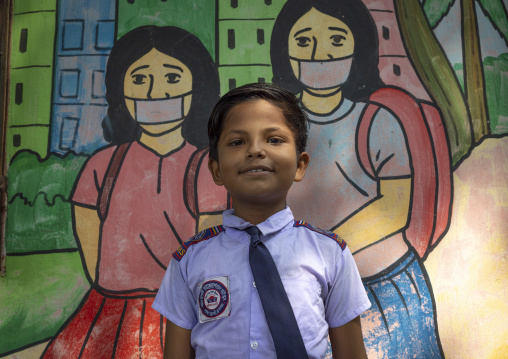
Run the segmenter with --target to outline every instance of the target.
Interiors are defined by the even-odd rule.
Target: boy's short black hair
[[[216,104],[210,116],[208,124],[208,132],[210,152],[209,155],[211,159],[218,161],[218,142],[222,131],[225,118],[231,109],[236,105],[250,101],[261,100],[265,100],[282,110],[283,115],[294,136],[296,146],[297,154],[304,152],[306,148],[308,127],[308,117],[301,108],[298,100],[293,93],[281,87],[272,84],[264,83],[253,83],[241,86],[226,93]]]

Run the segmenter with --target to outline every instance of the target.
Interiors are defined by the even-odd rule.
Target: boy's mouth
[[[262,169],[254,169],[252,170],[246,171],[251,173],[256,172],[263,172],[268,170]]]
[[[272,172],[272,171],[269,167],[263,166],[250,166],[246,168],[240,173],[257,173],[268,172]]]

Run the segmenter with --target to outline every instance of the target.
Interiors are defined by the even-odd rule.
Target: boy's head
[[[208,124],[208,132],[210,151],[210,158],[216,161],[219,160],[217,147],[227,115],[233,107],[246,102],[260,100],[266,100],[281,110],[288,126],[292,131],[296,145],[297,154],[304,152],[306,148],[308,127],[308,120],[307,115],[303,112],[295,95],[287,90],[272,84],[262,84],[255,83],[242,86],[230,91],[223,96],[218,102],[211,113]]]
[[[208,167],[215,183],[226,188],[232,200],[232,204],[236,215],[253,224],[260,223],[271,215],[285,208],[287,194],[293,183],[303,180],[309,161],[309,157],[305,150],[307,135],[307,118],[301,110],[295,97],[292,93],[278,87],[266,84],[253,84],[238,88],[226,94],[217,104],[209,120],[210,156]]]

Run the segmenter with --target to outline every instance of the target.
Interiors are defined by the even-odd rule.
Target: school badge
[[[229,290],[229,280],[228,276],[222,276],[205,280],[201,285],[201,288],[198,300],[200,310],[199,315],[200,322],[203,323],[228,317],[231,311],[230,295]]]

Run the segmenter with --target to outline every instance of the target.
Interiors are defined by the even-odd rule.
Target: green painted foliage
[[[0,320],[0,355],[39,341],[45,340],[53,336],[74,311],[89,287],[89,284],[84,274],[79,252],[72,253],[59,253],[19,256],[7,256],[7,275],[0,279],[0,304],[2,302]]]
[[[484,61],[484,70],[486,87],[487,101],[489,114],[491,133],[494,134],[503,134],[508,133],[508,102],[505,95],[508,93],[508,52],[496,58],[492,57],[487,57]]]
[[[52,155],[43,160],[35,153],[27,151],[17,153],[8,170],[9,183],[6,234],[6,253],[23,253],[37,251],[46,251],[60,249],[77,248],[72,229],[71,210],[69,198],[77,176],[87,157],[70,154],[64,157]]]
[[[506,10],[503,6],[503,0],[479,0],[479,2],[485,15],[490,19],[494,27],[500,34],[504,39],[505,43],[508,45],[508,20]]]
[[[447,15],[448,11],[455,1],[456,0],[426,0],[424,3],[423,8],[430,25],[433,29],[441,21],[443,17]]]
[[[463,64],[461,63],[456,63],[453,68],[454,68],[455,73],[457,74],[457,78],[461,87],[462,91],[464,91],[464,71]]]
[[[22,253],[38,251],[48,251],[58,249],[68,249],[77,247],[72,228],[71,207],[70,202],[65,202],[57,197],[52,205],[48,207],[42,195],[35,200],[33,205],[26,204],[25,201],[18,197],[8,204],[8,209],[6,229],[6,249],[7,253]]]
[[[426,18],[423,13],[419,0],[395,0],[395,7],[403,39],[409,55],[420,78],[441,111],[443,121],[446,127],[450,145],[453,166],[459,162],[468,152],[472,143],[471,121],[463,95],[452,68],[446,56],[430,28]]]
[[[46,203],[50,206],[54,205],[56,196],[66,201],[68,200],[77,176],[86,158],[83,156],[77,156],[71,153],[63,157],[51,155],[43,160],[35,153],[28,151],[20,151],[12,160],[8,170],[9,183],[8,194],[8,202],[12,201],[13,197],[21,197],[26,200],[29,204],[33,204],[37,198],[42,197]]]
[[[506,94],[508,90],[508,52],[496,58],[494,57],[486,57],[483,64],[485,79],[485,84],[487,101],[489,118],[491,134],[499,135],[508,133],[508,101],[506,101]],[[463,64],[455,64],[454,68],[462,88],[464,88]]]

